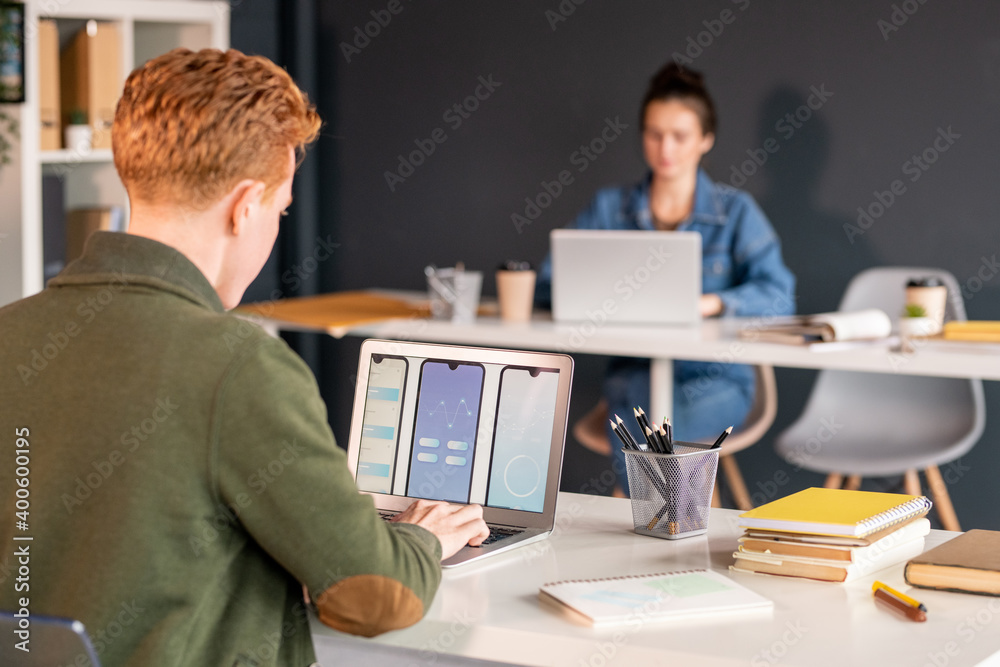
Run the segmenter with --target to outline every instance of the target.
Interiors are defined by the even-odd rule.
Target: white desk
[[[761,318],[734,318],[710,319],[693,328],[649,326],[598,326],[588,323],[572,325],[555,323],[545,314],[538,314],[531,322],[519,324],[505,323],[495,317],[481,317],[469,325],[422,319],[402,319],[354,327],[346,332],[352,336],[580,353],[652,358],[650,413],[670,415],[672,403],[672,359],[727,363],[768,364],[773,366],[1000,380],[1000,354],[998,346],[957,345],[955,349],[941,350],[941,344],[929,344],[907,356],[881,346],[863,346],[827,351],[817,351],[804,347],[739,339],[740,330],[753,331],[762,324]],[[265,320],[272,330],[318,330],[275,320]]]
[[[870,585],[875,578],[906,592],[901,564],[847,585],[728,572],[737,538],[736,511],[712,509],[708,535],[673,541],[635,535],[628,500],[561,493],[554,535],[545,541],[447,572],[426,618],[414,626],[369,640],[345,636],[313,620],[313,637],[321,665],[339,665],[345,649],[391,645],[415,650],[410,656],[396,656],[396,665],[434,665],[453,655],[531,665],[671,665],[804,665],[950,665],[1000,664],[1000,598],[911,589],[911,594],[929,607],[928,621],[920,624],[904,620],[874,603]],[[545,582],[679,570],[710,567],[775,601],[774,614],[749,613],[686,621],[664,621],[602,629],[579,625],[537,599],[538,587]],[[957,534],[933,530],[926,543],[928,549]]]

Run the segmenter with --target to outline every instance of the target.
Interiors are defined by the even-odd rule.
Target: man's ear
[[[231,229],[234,236],[238,236],[249,221],[257,212],[262,205],[262,199],[266,186],[262,181],[244,180],[237,184],[230,193],[233,203],[230,216]]]

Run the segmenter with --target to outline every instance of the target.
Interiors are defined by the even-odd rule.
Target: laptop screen
[[[561,355],[368,340],[363,347],[355,403],[354,420],[361,419],[360,427],[353,421],[349,456],[359,489],[373,494],[481,504],[485,507],[539,513],[544,512],[549,491],[557,491],[573,360]]]

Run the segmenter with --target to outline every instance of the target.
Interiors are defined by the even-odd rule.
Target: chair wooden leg
[[[721,508],[722,506],[721,502],[720,487],[718,477],[716,477],[712,499],[711,506],[715,508]]]
[[[925,469],[925,473],[930,491],[940,520],[944,529],[957,532],[962,530],[944,481],[937,466],[933,465]]]
[[[922,493],[918,471],[914,469],[905,470],[904,477],[904,492],[909,495],[922,495]]]
[[[745,511],[752,509],[753,505],[744,481],[734,457],[730,455],[720,457],[720,464],[725,475],[727,484],[734,498],[734,502],[738,509]]]
[[[824,484],[824,488],[841,488],[844,478],[842,474],[837,472],[829,473]]]
[[[862,479],[860,475],[849,475],[844,484],[843,488],[849,490],[856,490],[860,489]]]

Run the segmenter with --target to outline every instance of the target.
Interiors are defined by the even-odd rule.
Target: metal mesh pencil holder
[[[666,539],[679,539],[707,533],[709,514],[718,464],[719,448],[712,449],[681,442],[674,442],[674,454],[662,454],[624,449],[635,533]]]

